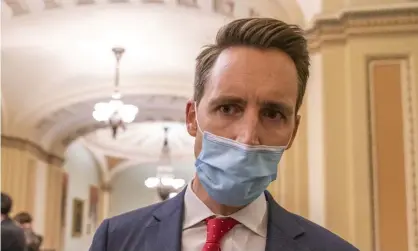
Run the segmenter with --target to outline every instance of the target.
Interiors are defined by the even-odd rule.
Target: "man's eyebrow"
[[[278,110],[279,110],[285,114],[286,116],[290,116],[293,115],[294,110],[292,106],[287,103],[278,101],[265,101],[261,103],[261,105],[262,107],[267,108]]]
[[[244,105],[248,102],[242,98],[234,96],[220,96],[210,100],[209,105],[209,107],[220,106],[218,105],[235,104],[240,104]]]
[[[237,104],[246,105],[248,102],[244,99],[243,98],[231,95],[224,95],[215,98],[209,101],[209,107],[214,107],[222,105],[233,104]],[[293,106],[285,102],[277,101],[263,101],[258,104],[262,107],[273,109],[281,111],[284,115],[288,116],[292,115],[294,111]]]

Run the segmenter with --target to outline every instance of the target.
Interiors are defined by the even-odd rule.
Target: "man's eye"
[[[263,116],[269,118],[267,119],[275,120],[279,120],[284,118],[284,117],[280,112],[273,110],[265,110],[267,111],[263,111]]]
[[[238,108],[232,105],[223,105],[219,107],[219,111],[224,114],[229,115],[233,114],[237,112],[238,112]]]

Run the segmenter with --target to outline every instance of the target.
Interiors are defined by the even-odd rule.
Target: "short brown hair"
[[[10,212],[12,208],[13,202],[12,198],[9,195],[5,193],[1,192],[1,214],[4,215],[8,215]]]
[[[22,224],[28,223],[32,223],[32,218],[30,214],[26,212],[21,212],[16,215],[15,214],[14,220],[19,223]]]
[[[217,34],[215,44],[206,46],[196,59],[196,63],[194,85],[194,100],[199,103],[204,93],[204,87],[213,66],[220,53],[226,48],[237,46],[247,46],[262,49],[277,49],[282,51],[288,55],[295,63],[298,75],[298,94],[296,106],[296,111],[300,108],[306,88],[309,72],[310,60],[307,47],[307,42],[304,36],[302,29],[295,25],[291,25],[279,20],[270,18],[246,18],[233,21],[220,29]]]

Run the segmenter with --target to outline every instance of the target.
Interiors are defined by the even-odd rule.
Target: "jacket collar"
[[[177,251],[181,251],[182,225],[184,210],[184,196],[186,189],[183,189],[177,196],[162,203],[157,207],[153,213],[153,218],[147,226],[146,250]],[[296,241],[296,238],[304,234],[305,231],[298,222],[297,217],[290,213],[280,206],[276,202],[268,191],[265,191],[265,195],[268,205],[268,230],[266,242],[266,251],[273,251],[277,250],[290,251],[310,251],[310,249]]]
[[[185,189],[183,189],[178,195],[173,198],[163,202],[157,207],[153,213],[153,218],[147,226],[146,235],[146,246],[145,250],[172,251],[180,251],[181,249],[182,226],[184,207],[184,197]]]

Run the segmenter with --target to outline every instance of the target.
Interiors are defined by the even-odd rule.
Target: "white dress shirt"
[[[239,223],[223,237],[221,243],[221,251],[265,251],[267,231],[267,202],[263,193],[253,202],[244,208],[228,217],[236,219]],[[206,241],[206,236],[207,230],[204,220],[209,217],[215,215],[196,195],[189,184],[186,189],[184,197],[184,214],[182,240],[182,251],[201,251]]]

